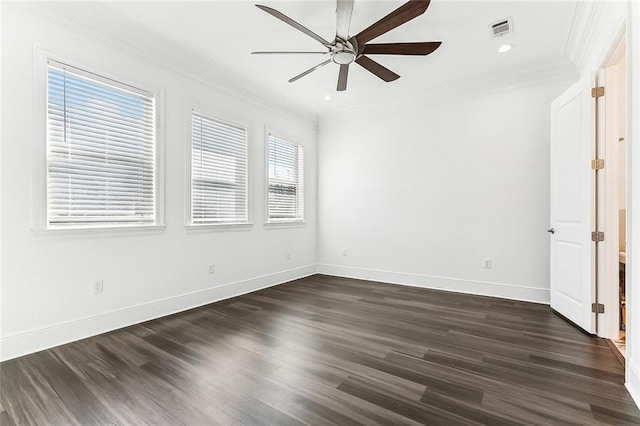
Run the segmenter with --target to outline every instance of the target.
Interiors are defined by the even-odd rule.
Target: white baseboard
[[[626,367],[627,371],[625,384],[628,391],[637,406],[640,407],[640,369],[637,363],[631,358],[626,358]],[[627,351],[629,348],[627,346]]]
[[[5,337],[0,338],[0,360],[4,361],[24,355],[100,334],[193,308],[255,291],[318,273],[342,277],[371,280],[403,285],[506,298],[549,304],[549,290],[525,286],[405,273],[325,264],[318,265],[315,264],[240,281],[131,307]],[[637,381],[638,385],[635,389],[640,389],[640,374]],[[630,379],[628,386],[634,385]]]
[[[315,274],[318,266],[314,264],[302,267],[231,283],[220,286],[147,303],[64,323],[5,337],[0,340],[0,360],[4,361],[24,355],[64,344],[171,314],[255,291]]]
[[[470,280],[455,278],[424,275],[344,266],[323,264],[318,264],[318,273],[335,276],[378,281],[387,283],[442,290],[488,296],[546,304],[549,304],[550,296],[550,290],[546,289],[520,285]]]

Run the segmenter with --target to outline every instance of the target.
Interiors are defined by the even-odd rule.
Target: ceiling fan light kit
[[[376,54],[389,55],[419,55],[424,56],[433,52],[440,46],[442,42],[420,42],[398,43],[368,44],[368,42],[424,13],[429,5],[430,0],[412,0],[404,4],[378,21],[354,36],[349,37],[349,32],[354,0],[337,0],[336,17],[336,35],[334,41],[330,42],[277,10],[263,5],[255,5],[260,9],[295,28],[322,44],[328,50],[323,52],[285,52],[281,51],[261,52],[251,52],[255,54],[329,54],[331,58],[290,79],[289,82],[293,82],[332,62],[340,66],[338,78],[337,91],[344,91],[347,87],[349,65],[354,62],[386,82],[396,80],[400,76],[367,56]]]
[[[333,54],[332,59],[333,62],[340,65],[347,65],[353,62],[356,58],[356,53],[349,51],[341,51]]]

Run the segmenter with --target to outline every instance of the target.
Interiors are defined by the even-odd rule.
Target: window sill
[[[218,224],[214,223],[208,224],[192,224],[184,226],[187,233],[212,232],[239,231],[243,231],[251,229],[255,225],[252,223],[230,223],[232,224],[222,223]]]
[[[301,221],[290,221],[272,222],[268,222],[264,223],[264,227],[267,229],[290,228],[301,228],[305,227],[309,223],[306,221]]]
[[[112,226],[85,226],[63,227],[32,229],[34,236],[39,237],[70,236],[124,236],[139,235],[160,234],[164,232],[166,225],[116,225]]]

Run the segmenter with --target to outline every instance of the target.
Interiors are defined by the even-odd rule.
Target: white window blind
[[[285,141],[271,134],[268,138],[268,222],[279,222],[302,221],[304,217],[304,159],[303,146]]]
[[[247,128],[210,117],[193,110],[192,114],[191,161],[192,166],[191,175],[191,218],[193,224],[223,224],[248,223],[247,170]]]
[[[117,82],[53,61],[48,61],[47,78],[47,218],[49,227],[82,225],[105,226],[120,224],[155,224],[155,128],[154,99],[151,94]]]

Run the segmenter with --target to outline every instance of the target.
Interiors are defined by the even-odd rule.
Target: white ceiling
[[[332,63],[293,83],[287,83],[288,79],[328,58],[321,55],[250,55],[254,50],[324,50],[318,42],[255,7],[254,2],[236,1],[201,2],[122,2],[78,3],[74,7],[79,14],[82,8],[98,8],[105,20],[117,19],[141,26],[149,33],[157,35],[159,41],[168,40],[220,66],[230,73],[269,93],[276,93],[287,102],[318,114],[340,111],[418,96],[427,96],[442,92],[443,88],[466,87],[491,81],[508,80],[512,85],[519,79],[534,79],[536,74],[575,67],[563,53],[563,41],[566,36],[572,1],[470,1],[433,0],[424,14],[376,39],[375,42],[442,41],[442,46],[431,55],[424,57],[375,55],[374,59],[402,76],[394,82],[385,83],[356,64],[351,64],[347,92],[336,92],[338,66]],[[260,0],[261,4],[275,8],[330,41],[335,37],[335,1],[286,1]],[[404,0],[384,1],[355,0],[350,34],[355,34],[403,4]],[[499,40],[492,37],[489,24],[512,16],[515,32]],[[513,44],[514,48],[506,54],[498,54],[497,47],[505,42]],[[332,101],[322,100],[326,95],[331,95]]]

